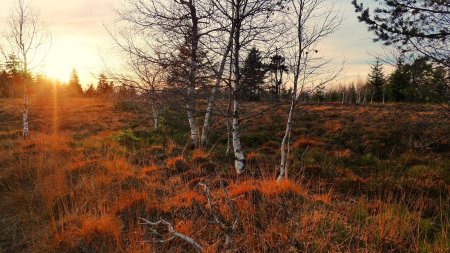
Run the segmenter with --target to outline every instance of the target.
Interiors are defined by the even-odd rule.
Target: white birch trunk
[[[277,181],[279,181],[286,177],[287,177],[287,162],[289,155],[290,136],[292,123],[292,119],[295,105],[296,101],[296,96],[295,91],[292,99],[288,117],[285,133],[281,144],[281,153],[280,172]]]
[[[199,38],[198,29],[198,25],[197,10],[194,1],[181,1],[180,3],[185,5],[189,8],[191,19],[192,24],[191,53],[191,57],[189,77],[189,86],[187,89],[187,101],[186,105],[187,113],[191,134],[191,140],[193,144],[197,147],[199,146],[199,129],[196,120],[196,107],[195,98],[196,78],[198,63],[198,58],[197,58]]]
[[[25,86],[24,93],[24,99],[23,104],[24,102],[22,114],[23,118],[23,137],[29,137],[29,120],[28,118],[29,114],[29,110],[28,93],[27,89]]]
[[[227,118],[227,146],[225,154],[228,156],[230,152],[231,142],[231,126],[230,126],[231,124],[229,118]]]
[[[244,153],[242,149],[240,138],[240,105],[239,101],[240,97],[240,68],[239,64],[241,44],[240,38],[241,26],[241,7],[239,4],[235,4],[234,8],[234,21],[235,25],[234,40],[234,77],[235,77],[233,89],[233,103],[232,126],[232,140],[235,159],[235,169],[238,175],[242,174],[245,170],[246,161]]]
[[[242,174],[245,170],[245,163],[246,163],[240,140],[240,120],[239,118],[240,106],[239,102],[235,97],[234,102],[233,109],[232,130],[232,141],[234,150],[235,158],[235,168],[238,175]]]
[[[226,155],[228,156],[230,152],[231,147],[232,131],[232,123],[230,119],[231,110],[232,102],[232,91],[230,90],[228,105],[227,110],[227,144]],[[229,80],[231,81],[231,76]]]
[[[157,130],[159,126],[158,116],[158,112],[155,107],[156,106],[152,105],[152,113],[154,126],[154,130]]]
[[[210,125],[211,119],[211,115],[214,107],[215,99],[215,95],[217,91],[216,85],[217,87],[218,85],[216,84],[211,93],[208,102],[208,104],[204,120],[204,122],[201,137],[201,146],[204,147],[207,145],[208,141],[208,136]]]
[[[199,134],[198,127],[195,117],[195,105],[194,88],[189,86],[188,91],[188,101],[186,106],[188,119],[189,124],[191,133],[191,140],[194,146],[198,146],[199,143],[198,138]]]
[[[215,96],[219,89],[227,58],[229,53],[230,53],[233,39],[232,35],[233,33],[233,29],[232,29],[227,46],[226,50],[222,58],[221,64],[219,70],[216,74],[216,82],[209,98],[206,112],[204,120],[203,128],[201,138],[201,146],[206,146],[208,142],[208,136],[211,122],[211,118],[212,112],[214,108],[215,102]]]

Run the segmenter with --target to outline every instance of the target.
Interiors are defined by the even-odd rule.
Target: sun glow
[[[40,68],[42,72],[51,78],[59,79],[58,80],[66,83],[70,78],[70,74],[73,69],[76,69],[79,75],[83,86],[87,86],[88,83],[92,82],[97,73],[101,71],[102,65],[96,45],[97,43],[72,35],[66,35],[55,39],[52,43],[52,46]]]
[[[58,96],[57,87],[56,83],[54,83],[53,88],[53,103],[52,122],[52,126],[53,134],[57,134],[59,126],[58,117],[58,112],[59,108],[58,103]]]

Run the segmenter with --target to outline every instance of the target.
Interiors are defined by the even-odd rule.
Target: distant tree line
[[[447,103],[446,99],[450,96],[449,82],[450,78],[450,73],[444,66],[437,64],[425,57],[419,57],[409,63],[405,63],[404,57],[400,57],[397,61],[394,71],[387,75],[383,72],[383,67],[379,59],[371,66],[371,71],[367,78],[367,82],[352,83],[346,86],[339,86],[326,90],[320,90],[314,93],[312,97],[307,98],[314,101],[330,101],[335,102],[350,103],[397,102],[432,103]]]
[[[60,96],[73,97],[109,97],[113,96],[128,97],[136,96],[136,91],[134,87],[130,87],[123,85],[115,85],[113,81],[109,81],[105,74],[100,74],[98,80],[97,85],[89,84],[85,90],[83,88],[76,70],[72,70],[70,80],[66,83],[49,79],[45,75],[39,74],[33,74],[29,72],[25,75],[19,68],[19,63],[16,57],[12,55],[9,56],[7,61],[0,65],[0,98],[19,98],[23,96],[23,83],[27,81],[30,96],[41,97],[46,96],[50,96],[56,91]]]

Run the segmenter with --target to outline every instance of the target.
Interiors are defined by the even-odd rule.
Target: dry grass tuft
[[[86,217],[82,220],[71,220],[52,235],[51,242],[52,251],[59,252],[116,252],[121,251],[121,243],[120,239],[121,229],[121,225],[114,217],[107,215],[100,217]]]
[[[247,162],[252,163],[256,162],[260,157],[260,154],[256,152],[249,152],[246,156],[246,158]]]
[[[303,148],[316,146],[320,144],[322,144],[315,138],[310,137],[302,136],[295,141],[292,146],[295,148],[299,149]]]
[[[323,203],[329,205],[332,203],[332,191],[329,191],[329,192],[321,194],[317,194],[312,196],[312,199],[317,202]]]
[[[176,156],[178,157],[171,158],[166,161],[166,166],[170,169],[178,173],[181,173],[187,171],[190,167],[189,163],[181,156]]]
[[[341,122],[332,120],[328,121],[326,121],[323,126],[324,129],[330,132],[334,133],[338,133],[342,131],[343,130],[343,126]]]
[[[209,161],[207,153],[201,149],[195,149],[192,154],[192,161],[197,164]]]
[[[194,203],[206,204],[206,199],[204,195],[194,191],[187,190],[179,193],[173,197],[169,199],[168,200],[164,205],[165,211],[169,211],[174,208],[178,209],[181,208],[189,208],[193,207]]]
[[[121,224],[114,217],[107,215],[97,218],[89,218],[83,221],[81,229],[79,235],[81,239],[79,243],[81,248],[85,248],[89,252],[110,252],[117,251],[120,247],[120,242]]]
[[[338,150],[332,151],[330,155],[337,158],[350,158],[352,154],[351,150],[349,149],[345,149],[343,150]]]
[[[255,190],[258,189],[258,181],[257,181],[253,179],[249,179],[238,183],[230,184],[228,188],[228,189],[230,196],[234,197],[242,195]]]
[[[305,196],[307,193],[301,186],[295,183],[290,180],[285,179],[278,182],[272,179],[268,179],[270,180],[265,180],[261,182],[259,188],[263,195],[267,197],[271,197],[279,195],[290,194],[301,196]]]
[[[143,176],[148,175],[150,175],[159,170],[158,166],[154,164],[151,164],[151,165],[143,167],[140,172],[141,172],[142,177]]]

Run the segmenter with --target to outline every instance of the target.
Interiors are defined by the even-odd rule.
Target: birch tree
[[[293,78],[292,82],[293,88],[285,131],[281,144],[281,158],[277,182],[287,177],[288,163],[290,152],[290,144],[293,120],[296,107],[299,98],[298,94],[302,94],[306,91],[305,87],[309,86],[308,92],[310,93],[322,88],[326,84],[335,79],[340,71],[328,72],[323,70],[330,61],[318,56],[318,48],[321,41],[329,35],[336,31],[341,22],[341,18],[339,13],[331,1],[321,0],[290,0],[289,6],[292,11],[289,15],[292,43],[290,50],[288,50],[290,59],[290,67]]]
[[[108,76],[115,81],[125,87],[136,90],[144,100],[145,104],[148,105],[151,111],[151,116],[154,130],[159,129],[159,113],[162,103],[161,92],[166,87],[164,81],[165,75],[164,77],[163,69],[157,64],[145,61],[139,57],[136,57],[129,55],[127,63],[122,67],[120,72],[111,68],[107,67]]]
[[[274,40],[278,33],[274,29],[279,28],[278,23],[274,22],[276,19],[274,15],[283,8],[285,1],[261,0],[211,0],[214,6],[223,17],[230,22],[233,27],[230,31],[233,39],[233,44],[231,49],[231,53],[233,60],[232,68],[233,75],[233,79],[231,83],[231,92],[233,103],[231,116],[232,120],[232,124],[231,128],[233,149],[235,158],[235,169],[238,175],[244,173],[246,162],[240,139],[240,131],[241,125],[240,121],[241,79],[241,68],[240,64],[242,51],[251,44],[261,43],[268,44]]]
[[[235,25],[232,23],[229,28],[225,26],[221,28],[222,32],[218,33],[220,38],[224,35],[228,37],[225,47],[220,55],[221,59],[220,64],[217,70],[214,70],[215,74],[215,82],[208,99],[208,103],[205,115],[204,120],[201,138],[201,144],[204,148],[208,142],[208,136],[211,124],[211,119],[215,104],[216,97],[221,88],[220,84],[222,83],[226,65],[232,49],[233,43],[233,35],[235,31]],[[227,21],[223,19],[222,22],[215,22],[219,24]]]
[[[5,46],[0,48],[2,52],[5,56],[14,55],[19,62],[19,67],[20,71],[24,77],[23,84],[23,101],[20,107],[22,115],[22,131],[24,137],[28,137],[30,133],[29,124],[29,87],[31,83],[31,69],[39,64],[42,59],[38,59],[50,38],[49,33],[45,30],[39,14],[30,4],[24,0],[18,0],[15,5],[11,10],[5,35]]]
[[[117,11],[120,18],[118,25],[124,24],[123,30],[116,33],[111,32],[118,47],[127,52],[132,56],[149,62],[163,64],[171,54],[187,41],[188,45],[190,63],[189,64],[188,82],[184,88],[185,107],[190,128],[190,135],[193,145],[199,146],[200,142],[199,139],[200,133],[196,118],[197,111],[196,106],[196,95],[198,67],[199,44],[202,37],[210,33],[208,20],[211,15],[211,11],[203,1],[189,0],[174,0],[170,1],[160,0],[128,0],[123,9]]]

